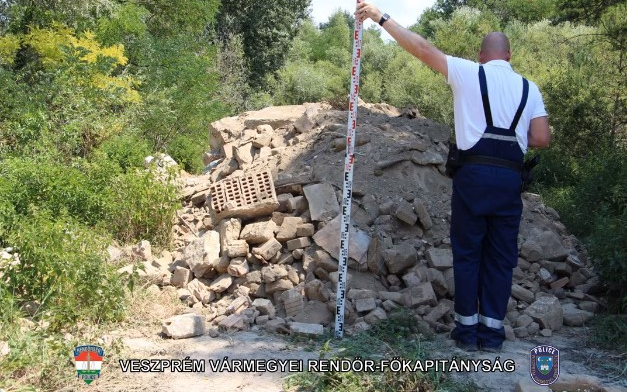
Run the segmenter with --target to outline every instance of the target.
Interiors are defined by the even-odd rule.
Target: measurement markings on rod
[[[344,323],[347,276],[347,269],[349,254],[349,238],[353,177],[353,170],[355,154],[354,150],[357,119],[357,115],[361,58],[361,53],[363,24],[357,17],[355,20],[354,39],[353,58],[351,74],[351,87],[350,91],[346,146],[342,204],[340,230],[339,272],[336,299],[335,338],[342,338],[344,331]],[[362,1],[357,0],[357,5]]]

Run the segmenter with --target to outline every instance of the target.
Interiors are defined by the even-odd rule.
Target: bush
[[[177,207],[178,201],[172,175],[168,175],[164,182],[156,181],[154,172],[137,170],[132,172],[120,175],[113,179],[111,185],[106,191],[107,203],[105,208],[106,214],[102,224],[118,240],[124,243],[140,239],[146,239],[157,245],[168,245],[171,238],[171,230],[173,217]]]
[[[111,239],[63,214],[55,219],[48,211],[40,209],[31,209],[26,219],[16,220],[6,240],[18,252],[20,262],[4,266],[2,280],[7,289],[19,302],[28,301],[36,301],[41,304],[37,316],[46,315],[53,330],[78,321],[100,322],[117,319],[122,316],[124,307],[124,294],[123,284],[118,275],[106,262],[105,257],[106,253],[105,248]]]

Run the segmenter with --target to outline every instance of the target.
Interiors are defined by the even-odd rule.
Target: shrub
[[[4,267],[2,279],[9,292],[19,301],[38,301],[40,305],[39,315],[45,314],[54,329],[83,320],[98,323],[104,321],[117,319],[122,316],[124,307],[124,293],[123,284],[116,272],[105,261],[105,247],[112,240],[101,233],[83,225],[65,214],[55,218],[46,210],[32,208],[25,219],[16,220],[7,238],[7,242],[11,244],[19,255],[20,263],[14,263]]]
[[[171,238],[171,229],[173,217],[177,207],[178,201],[172,175],[168,175],[164,182],[156,180],[154,172],[137,170],[132,172],[120,175],[113,179],[110,187],[106,190],[107,196],[106,214],[102,225],[114,235],[116,239],[124,243],[140,239],[146,239],[158,245],[168,245]]]

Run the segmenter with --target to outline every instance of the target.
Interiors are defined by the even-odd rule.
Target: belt
[[[479,155],[461,155],[461,163],[464,164],[468,163],[475,164],[480,164],[500,167],[509,169],[521,172],[523,168],[523,164],[508,160],[489,156]]]

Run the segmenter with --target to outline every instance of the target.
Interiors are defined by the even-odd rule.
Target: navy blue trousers
[[[511,291],[513,268],[517,265],[518,255],[517,239],[522,211],[521,188],[521,173],[509,169],[485,165],[467,164],[458,169],[453,182],[451,230],[450,234],[454,263],[455,297],[455,313],[456,327],[452,335],[454,339],[464,344],[483,347],[499,347],[505,339],[503,324]]]

